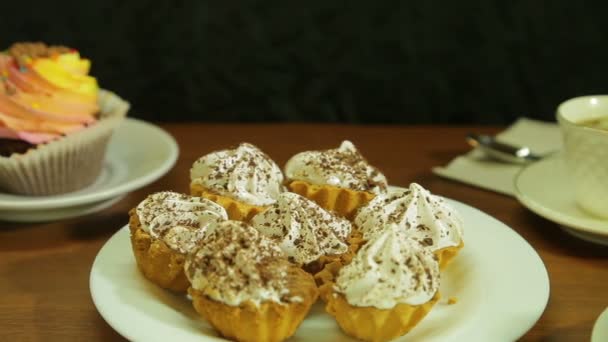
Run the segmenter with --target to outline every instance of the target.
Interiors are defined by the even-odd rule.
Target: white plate
[[[532,247],[520,236],[504,224],[478,210],[459,202],[448,200],[462,215],[465,221],[465,247],[442,276],[441,292],[444,300],[435,306],[431,313],[401,341],[512,341],[517,339],[532,327],[544,311],[549,295],[549,280],[543,263]],[[200,320],[186,297],[173,295],[148,282],[137,270],[130,244],[128,227],[126,225],[112,237],[99,252],[92,267],[90,278],[91,295],[98,310],[108,324],[129,340],[140,341],[222,341],[208,324]],[[342,333],[332,317],[324,312],[320,300],[301,325],[292,341],[355,341]],[[457,297],[458,303],[451,305],[444,304],[447,297]]]
[[[172,168],[178,157],[178,146],[172,136],[155,125],[139,120],[128,118],[114,133],[108,147],[105,164],[101,174],[94,184],[81,190],[71,193],[53,196],[25,196],[0,193],[0,211],[29,211],[72,207],[95,203],[114,198],[144,186],[158,179]]]
[[[607,307],[599,317],[594,325],[591,338],[591,342],[604,342],[608,341],[608,309]]]
[[[530,210],[543,217],[564,226],[565,230],[574,236],[597,243],[608,243],[608,220],[592,216],[579,208],[575,201],[572,185],[567,176],[564,162],[559,154],[553,157],[547,158],[525,167],[515,178],[515,189],[517,199]]]
[[[101,211],[110,207],[125,197],[125,195],[120,195],[120,196],[99,202],[90,203],[88,204],[62,208],[56,208],[36,210],[0,210],[0,220],[11,222],[45,222],[65,219],[82,216]]]

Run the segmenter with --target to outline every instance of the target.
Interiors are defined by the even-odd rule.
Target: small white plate
[[[564,230],[573,235],[586,240],[597,243],[608,244],[608,220],[592,216],[584,211],[576,204],[571,183],[568,179],[564,162],[560,154],[534,163],[524,168],[515,178],[515,189],[517,199],[527,208],[539,215],[563,226]]]
[[[1,216],[2,212],[16,215],[24,216],[13,211],[24,211],[32,212],[44,210],[72,207],[97,204],[117,197],[144,186],[158,179],[170,170],[176,162],[179,152],[178,146],[173,137],[160,128],[152,124],[139,120],[128,118],[115,132],[108,146],[105,163],[101,174],[95,183],[86,188],[75,192],[53,196],[26,196],[0,193],[0,219],[8,219],[8,216]]]
[[[532,327],[544,311],[549,297],[549,279],[542,261],[532,247],[520,236],[504,224],[476,209],[456,201],[448,200],[461,213],[465,221],[465,246],[458,257],[442,275],[441,292],[443,299],[419,325],[399,341],[515,341]],[[124,226],[108,241],[97,255],[90,274],[90,288],[93,301],[103,318],[118,332],[128,339],[135,341],[223,341],[208,324],[198,317],[187,297],[174,295],[148,282],[138,271],[131,249],[128,226]],[[297,331],[293,341],[355,341],[342,333],[332,317],[324,312],[323,305],[319,300]],[[457,297],[458,303],[451,305],[445,304],[448,297]]]
[[[608,308],[606,308],[596,321],[593,329],[591,338],[591,342],[604,342],[608,341]]]
[[[93,213],[103,210],[110,207],[125,197],[125,195],[122,195],[98,202],[62,208],[56,208],[36,210],[0,210],[0,221],[17,222],[27,222],[31,223],[36,222],[46,222],[60,220],[87,215]]]

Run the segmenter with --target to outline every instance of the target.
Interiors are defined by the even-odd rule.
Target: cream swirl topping
[[[237,148],[213,152],[202,157],[193,164],[190,173],[192,183],[200,185],[218,194],[228,196],[252,205],[269,205],[275,202],[277,197],[283,190],[283,175],[280,169],[272,159],[252,144],[242,143]]]
[[[401,230],[393,224],[365,244],[358,252],[351,262],[340,270],[334,288],[338,293],[342,293],[350,305],[365,307],[371,306],[381,309],[390,309],[398,304],[421,305],[432,299],[439,287],[440,279],[438,262],[433,254],[415,241],[403,238]]]
[[[258,305],[263,302],[270,301],[278,303],[285,303],[302,301],[300,297],[290,295],[288,284],[289,267],[295,267],[289,264],[279,246],[247,224],[242,222],[229,220],[217,223],[211,226],[197,249],[187,257],[185,264],[185,272],[193,288],[203,292],[214,300],[233,306],[237,306],[248,301]]]
[[[343,141],[339,148],[321,151],[308,151],[297,154],[288,161],[285,167],[285,174],[288,179],[305,181],[314,184],[328,185],[360,191],[365,191],[372,192],[377,194],[385,192],[387,187],[387,181],[384,175],[376,168],[371,165],[367,161],[350,141]]]
[[[297,264],[302,265],[312,262],[324,255],[333,255],[345,253],[349,248],[345,242],[351,231],[352,227],[348,220],[334,216],[315,203],[295,193],[285,192],[280,195],[275,204],[252,218],[251,225],[264,235],[276,241],[291,261]]]
[[[217,204],[204,198],[195,197],[168,191],[151,194],[135,208],[142,229],[150,234],[153,238],[162,239],[170,248],[184,254],[192,250],[203,236],[208,225],[220,221],[227,220],[227,214],[224,208]]]
[[[388,224],[395,224],[405,231],[407,237],[416,240],[433,251],[442,248],[460,245],[463,234],[463,222],[458,212],[446,203],[444,199],[434,195],[416,183],[411,183],[408,190],[396,190],[377,196],[365,206],[360,209],[355,218],[354,222],[363,235],[364,239],[371,239],[375,235],[381,232]]]

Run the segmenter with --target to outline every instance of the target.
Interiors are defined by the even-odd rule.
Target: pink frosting
[[[0,53],[0,138],[22,140],[32,144],[40,144],[56,139],[61,136],[80,130],[95,122],[95,115],[98,111],[97,103],[92,99],[66,89],[60,88],[49,82],[32,70],[28,68],[19,67],[12,56]]]
[[[16,132],[5,127],[0,127],[0,138],[5,138],[9,139],[22,140],[26,141],[32,144],[38,144],[46,142],[57,138],[58,135],[43,133],[33,133],[22,131],[24,132]]]

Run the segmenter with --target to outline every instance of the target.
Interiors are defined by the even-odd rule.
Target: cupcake
[[[202,157],[195,162],[190,170],[191,182],[190,187],[192,195],[204,197],[219,203],[227,210],[230,219],[246,221],[256,214],[264,210],[267,206],[272,205],[283,190],[283,175],[280,169],[273,160],[255,146],[247,143],[241,143],[237,148],[213,152]]]
[[[395,224],[400,227],[408,238],[418,241],[422,245],[437,255],[441,269],[444,269],[464,245],[463,236],[463,221],[457,211],[451,207],[441,198],[432,194],[421,186],[413,182],[407,190],[397,190],[378,196],[365,206],[361,208],[354,219],[354,223],[365,240],[370,240],[375,235],[382,232],[389,224]]]
[[[325,210],[315,203],[295,193],[286,192],[279,195],[277,202],[264,211],[251,218],[251,225],[263,235],[275,241],[287,256],[290,261],[302,267],[311,274],[315,274],[322,269],[325,264],[338,258],[349,250],[347,240],[351,233],[352,229],[351,223],[345,219],[334,215]]]
[[[146,278],[152,282],[164,288],[177,292],[185,292],[190,284],[184,273],[185,256],[197,246],[198,241],[202,239],[206,229],[209,224],[228,219],[224,209],[214,202],[198,197],[193,197],[173,192],[159,192],[149,196],[130,212],[130,218],[129,222],[132,247],[138,267]]]
[[[302,152],[292,157],[285,166],[285,171],[288,189],[315,201],[324,208],[335,212],[343,217],[351,218],[357,209],[371,200],[374,196],[385,192],[387,188],[387,182],[385,176],[376,168],[369,164],[350,141],[343,141],[339,148],[322,151],[312,151]]]
[[[81,58],[76,50],[60,46],[48,46],[42,43],[17,43],[0,54],[0,190],[16,194],[33,195],[52,195],[78,190],[94,182],[100,174],[105,156],[105,151],[113,130],[120,124],[129,108],[129,104],[110,92],[99,90],[96,80],[88,74],[91,61]]]
[[[293,335],[317,298],[317,289],[311,275],[287,261],[283,252],[275,243],[244,222],[236,221],[224,221],[211,226],[200,246],[186,259],[185,272],[192,284],[189,290],[195,310],[217,330],[224,337],[238,341],[255,342],[269,342],[282,341]]]
[[[320,291],[327,301],[326,311],[333,316],[343,331],[347,334],[362,340],[377,342],[391,340],[405,334],[420,322],[432,308],[440,297],[438,291],[440,281],[438,264],[434,255],[414,241],[402,238],[402,232],[394,225],[392,225],[361,248],[351,262],[340,270],[334,284],[325,284]]]

